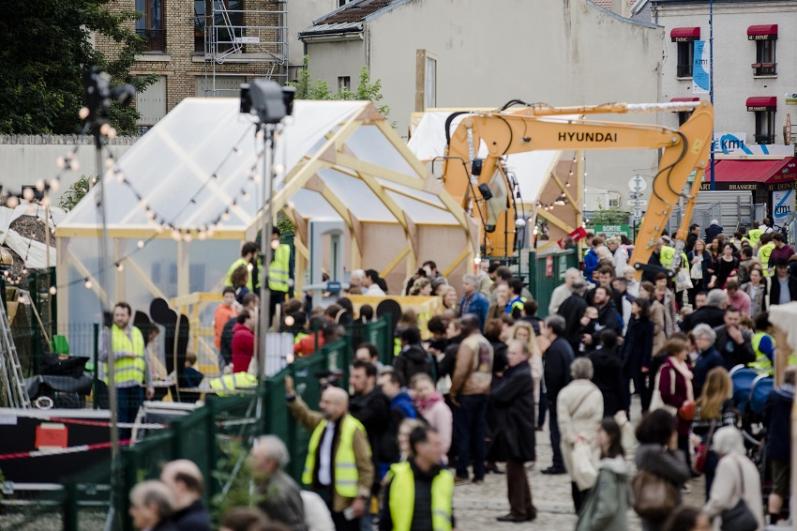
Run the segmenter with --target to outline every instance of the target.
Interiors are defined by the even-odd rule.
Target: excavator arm
[[[543,106],[526,107],[519,111],[466,114],[450,135],[444,164],[443,181],[447,190],[460,201],[465,209],[485,222],[497,205],[490,205],[488,192],[481,201],[476,191],[485,191],[498,182],[511,189],[502,161],[504,156],[536,150],[591,150],[662,149],[657,173],[653,181],[650,199],[639,230],[629,265],[646,264],[655,248],[675,205],[683,197],[686,201],[686,208],[676,236],[677,246],[682,247],[708,160],[713,126],[713,109],[710,104],[686,102],[657,104],[613,104],[594,106],[556,108]],[[572,115],[613,114],[671,111],[692,110],[692,116],[677,130],[656,125],[574,119]],[[514,220],[515,214],[512,201],[505,201],[505,220]],[[690,176],[694,179],[689,190],[684,191]],[[581,205],[572,205],[579,210]]]

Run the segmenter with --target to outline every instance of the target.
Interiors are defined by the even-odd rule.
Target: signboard
[[[709,50],[705,41],[699,40],[695,40],[693,44],[694,48],[693,53],[693,67],[692,72],[693,84],[692,89],[693,94],[707,94],[711,92],[709,67]]]
[[[608,237],[619,235],[624,235],[630,238],[632,232],[630,226],[627,224],[617,224],[613,225],[607,224],[597,224],[589,227],[590,232],[594,234],[603,234]]]
[[[773,220],[776,225],[785,225],[789,218],[795,207],[795,189],[789,189],[787,190],[772,191],[772,210]]]
[[[259,44],[261,39],[257,36],[239,36],[234,38],[234,42],[237,44]]]
[[[761,144],[747,143],[747,135],[743,132],[718,132],[714,134],[714,139],[712,145],[712,151],[718,156],[722,158],[753,158],[757,157],[772,158],[779,157],[784,158],[794,155],[794,146],[777,144]]]
[[[788,105],[797,105],[797,92],[792,92],[790,93],[786,93],[785,96],[785,104]]]

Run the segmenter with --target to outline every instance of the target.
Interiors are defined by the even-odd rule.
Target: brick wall
[[[158,74],[166,77],[167,112],[180,102],[183,98],[197,95],[197,79],[211,75],[214,69],[212,64],[204,59],[202,54],[194,51],[194,0],[162,0],[165,9],[164,18],[166,46],[165,53],[147,53],[139,56],[131,71],[134,74]],[[268,75],[272,70],[272,63],[253,60],[249,62],[215,64],[216,75],[235,74],[250,77]],[[280,26],[284,24],[279,15],[269,14],[244,15],[244,26]],[[276,11],[282,10],[287,3],[277,0],[247,0],[244,5],[244,10]],[[96,36],[95,46],[107,57],[112,59],[118,51],[119,45],[107,37]],[[135,0],[114,0],[109,6],[110,11],[135,10]],[[277,40],[277,30],[263,28],[258,32],[261,42]],[[267,50],[277,54],[281,51],[274,46],[266,46],[248,45],[245,52],[258,52]],[[131,30],[135,23],[130,22]]]

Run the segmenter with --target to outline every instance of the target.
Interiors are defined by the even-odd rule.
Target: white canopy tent
[[[583,179],[583,153],[577,153],[568,159],[563,151],[539,150],[507,156],[506,166],[517,180],[520,197],[516,199],[519,210],[534,221],[537,215],[545,219],[555,231],[554,241],[563,235],[569,233],[581,224],[582,187]],[[495,109],[431,109],[413,115],[411,134],[408,146],[415,156],[430,167],[433,163],[436,170],[442,169],[443,159],[447,149],[445,126],[446,120],[452,113],[466,111],[470,113],[495,112]],[[563,192],[570,200],[566,207],[558,207],[554,210],[537,209],[538,205],[552,202]],[[468,114],[461,114],[453,119],[449,127],[451,134]],[[577,117],[565,115],[544,119],[551,121],[567,121]],[[481,144],[478,155],[483,158],[487,153],[486,145]]]
[[[60,322],[96,322],[99,296],[109,301],[126,300],[138,309],[146,309],[152,297],[163,297],[179,308],[189,303],[192,292],[218,292],[229,264],[238,257],[242,240],[253,240],[262,223],[262,142],[255,138],[254,117],[239,114],[239,100],[226,98],[186,98],[137,142],[105,174],[108,225],[114,268],[105,287],[97,279],[98,238],[102,233],[94,194],[87,195],[61,222],[56,231],[58,251],[58,304]],[[342,221],[347,229],[345,269],[372,268],[381,272],[394,292],[398,290],[403,279],[425,259],[435,259],[445,273],[463,274],[476,249],[474,225],[411,152],[371,103],[348,101],[296,101],[293,116],[277,136],[275,164],[278,174],[272,198],[274,216],[282,212],[296,225],[296,282],[301,289],[310,257],[309,224],[313,219]]]

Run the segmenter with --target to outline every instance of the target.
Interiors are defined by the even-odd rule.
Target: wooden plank
[[[415,79],[415,103],[414,108],[415,112],[423,112],[425,109],[425,68],[427,53],[425,49],[416,49],[416,56]]]
[[[390,261],[383,269],[380,273],[380,277],[385,277],[389,275],[408,254],[411,250],[410,244],[403,248],[401,252]]]
[[[66,249],[69,243],[69,239],[65,237],[56,237],[56,258],[57,262],[56,273],[56,286],[58,287],[56,295],[57,312],[58,322],[65,324],[69,323],[69,290],[66,286],[69,278],[68,271],[70,265]],[[66,328],[59,330],[59,333],[66,331]]]

